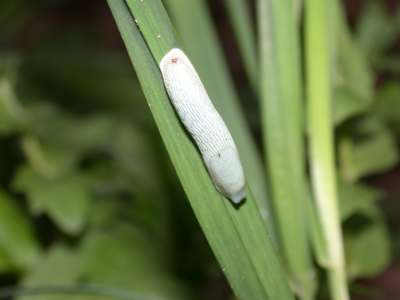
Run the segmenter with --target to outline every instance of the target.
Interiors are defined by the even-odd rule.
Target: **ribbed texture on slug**
[[[218,190],[234,202],[239,203],[244,197],[244,187],[245,183],[243,171],[236,146],[230,133],[223,120],[213,105],[199,77],[191,63],[182,50],[176,48],[169,51],[163,58],[160,63],[160,67],[166,89],[173,105],[182,122],[199,148],[206,166]]]

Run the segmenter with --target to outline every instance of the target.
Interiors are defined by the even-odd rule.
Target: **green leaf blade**
[[[144,92],[167,149],[186,193],[198,220],[204,231],[208,240],[232,287],[239,299],[293,299],[280,266],[279,260],[273,248],[251,191],[247,188],[247,198],[243,206],[237,209],[217,192],[206,170],[199,154],[182,127],[177,118],[165,92],[160,73],[154,60],[128,12],[124,2],[109,0],[108,2],[112,10],[141,83]],[[259,248],[259,243],[266,246],[264,256],[252,255],[246,249]],[[260,268],[266,270],[261,273]],[[264,280],[267,276],[268,280]]]
[[[8,267],[12,266],[22,270],[30,267],[36,262],[39,257],[40,251],[39,245],[32,230],[32,225],[29,221],[28,217],[23,215],[13,199],[1,189],[0,194],[0,253],[8,263],[2,266]]]
[[[267,169],[270,179],[273,203],[281,245],[288,272],[295,290],[302,299],[310,299],[314,297],[315,289],[315,276],[311,259],[311,252],[308,240],[306,216],[308,212],[306,201],[311,201],[306,192],[305,169],[302,115],[302,94],[301,87],[299,37],[296,27],[296,20],[292,1],[284,0],[260,0],[258,4],[260,40],[260,61],[261,69],[260,92],[262,104],[263,138],[266,151]]]
[[[266,185],[267,182],[261,158],[243,114],[240,106],[238,96],[234,88],[232,80],[229,76],[222,50],[217,39],[216,33],[212,25],[211,19],[204,0],[167,0],[166,3],[170,11],[185,50],[189,55],[214,105],[223,118],[229,129],[233,137],[238,148],[245,172],[247,181],[257,201],[263,217],[268,227],[270,234],[274,235],[272,218]],[[181,11],[186,11],[197,12],[192,14],[182,14]],[[191,23],[191,27],[186,25]]]
[[[319,217],[326,241],[328,262],[327,269],[332,298],[340,300],[349,299],[345,269],[343,247],[337,199],[336,182],[336,173],[334,161],[334,147],[331,106],[332,93],[331,88],[331,66],[332,56],[336,50],[329,37],[335,36],[334,31],[332,14],[337,13],[339,3],[326,0],[307,0],[305,4],[306,18],[305,26],[307,87],[308,112],[309,154],[311,165],[311,169],[313,189],[317,204]]]

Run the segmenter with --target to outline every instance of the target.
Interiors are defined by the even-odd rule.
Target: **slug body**
[[[177,48],[173,48],[163,58],[160,63],[160,68],[166,89],[172,103],[183,124],[197,145],[210,175],[218,191],[230,199],[235,203],[240,203],[245,196],[245,182],[243,170],[236,146],[230,133],[223,120],[213,105],[198,75],[190,61],[183,51]]]

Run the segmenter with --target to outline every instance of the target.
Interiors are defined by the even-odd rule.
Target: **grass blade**
[[[262,104],[263,131],[267,162],[267,167],[271,184],[272,197],[281,246],[288,271],[293,287],[301,299],[312,299],[315,292],[315,276],[311,259],[311,252],[308,239],[306,218],[308,202],[305,169],[302,112],[302,99],[299,36],[296,25],[297,21],[294,13],[293,0],[258,0],[261,78],[260,85],[260,92]]]
[[[156,1],[130,0],[126,0],[127,5],[133,13],[135,22],[140,29],[152,54],[158,63],[160,62],[162,58],[170,49],[178,46],[173,32],[171,29],[172,25],[168,16],[162,5],[158,0]]]
[[[308,115],[309,145],[313,188],[320,218],[326,241],[328,260],[327,268],[332,298],[340,300],[349,299],[347,288],[346,276],[344,262],[343,246],[337,200],[336,181],[336,174],[334,160],[334,149],[331,107],[332,90],[331,85],[331,46],[328,41],[331,36],[330,16],[329,12],[333,9],[331,1],[325,0],[307,0],[305,4],[306,14],[306,26],[305,31],[306,45]]]
[[[255,92],[258,90],[258,80],[257,53],[256,46],[255,35],[254,31],[252,27],[251,16],[248,2],[240,0],[225,0],[226,6],[228,10],[229,15],[236,37],[241,55],[244,62],[245,70],[252,86]]]
[[[325,237],[321,222],[315,202],[310,188],[308,188],[308,197],[309,201],[307,201],[307,205],[306,210],[307,208],[308,227],[308,231],[311,242],[313,252],[316,260],[318,264],[322,267],[326,268],[329,264],[329,262]]]
[[[207,238],[233,289],[239,299],[280,299],[284,300],[293,299],[280,265],[279,260],[270,240],[256,203],[249,187],[246,191],[248,196],[245,203],[238,208],[233,206],[217,192],[212,183],[198,152],[178,120],[166,94],[158,67],[146,43],[135,24],[124,0],[107,0],[112,11],[139,79],[157,125],[177,173],[199,222],[203,229]],[[140,9],[133,11],[139,23],[144,20]],[[144,5],[150,2],[159,4],[162,10],[161,2],[156,1],[145,1]],[[146,17],[154,19],[154,15]]]
[[[238,146],[241,158],[244,164],[246,177],[261,210],[262,215],[268,227],[271,234],[275,233],[272,227],[271,216],[269,212],[269,207],[265,173],[262,167],[262,161],[240,107],[238,97],[228,73],[227,67],[224,61],[224,57],[206,7],[204,0],[166,0],[167,6],[168,7],[181,38],[184,48],[189,55],[218,111],[219,111],[230,130]],[[182,13],[182,11],[195,13]]]

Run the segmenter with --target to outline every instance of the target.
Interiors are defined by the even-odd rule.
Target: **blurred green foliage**
[[[198,279],[214,263],[203,241],[191,241],[198,232],[197,224],[183,216],[189,211],[160,140],[127,57],[123,51],[97,48],[91,35],[94,29],[90,26],[82,30],[78,27],[67,28],[62,34],[53,29],[27,47],[19,50],[9,45],[38,12],[62,10],[68,1],[3,1],[0,5],[1,42],[0,69],[0,187],[0,271],[7,279],[1,285],[14,282],[24,286],[75,285],[84,284],[120,288],[144,296],[140,299],[185,299],[192,298],[177,274],[186,272],[186,264],[204,264],[203,270],[191,278]],[[192,263],[183,251],[192,251],[191,247],[198,248],[199,262]],[[35,299],[70,299],[70,296],[31,296]],[[105,299],[99,296],[80,296],[73,299]],[[177,265],[172,263],[180,257],[184,260]],[[171,218],[180,214],[184,214],[178,221]],[[183,248],[179,249],[181,239],[186,241]],[[174,236],[177,230],[182,236]],[[188,280],[189,285],[197,282]]]
[[[398,134],[398,122],[400,115],[400,94],[398,90],[400,70],[393,67],[400,62],[398,55],[394,50],[400,34],[400,8],[390,14],[382,2],[370,0],[365,2],[355,25],[355,32],[351,33],[345,29],[339,32],[336,72],[334,78],[334,121],[336,126],[337,146],[337,156],[339,167],[339,190],[340,208],[344,231],[347,271],[351,280],[379,275],[386,268],[393,258],[391,237],[381,207],[386,196],[384,191],[366,184],[370,176],[376,176],[394,168],[399,163]],[[385,65],[389,56],[392,61],[392,68]]]
[[[39,1],[15,0],[0,2],[0,272],[5,279],[0,285],[13,284],[24,286],[93,284],[130,290],[152,299],[182,299],[197,298],[190,289],[204,283],[205,277],[217,277],[218,273],[205,243],[199,238],[197,225],[188,208],[143,98],[140,88],[124,52],[100,45],[93,35],[94,27],[54,28],[26,47],[18,47],[16,40],[24,39],[24,30],[39,12],[47,10],[62,10],[68,1]],[[338,50],[335,57],[333,120],[336,127],[341,217],[344,225],[348,271],[351,279],[374,276],[382,272],[392,260],[390,234],[378,201],[386,197],[383,191],[367,185],[364,178],[390,170],[399,163],[398,138],[400,131],[400,54],[393,50],[400,33],[400,10],[390,16],[377,1],[367,1],[356,25],[355,35],[343,24],[338,32]],[[68,296],[35,296],[37,300],[68,299]],[[386,75],[383,83],[375,84],[378,74]],[[75,299],[101,299],[94,296],[83,296]]]

